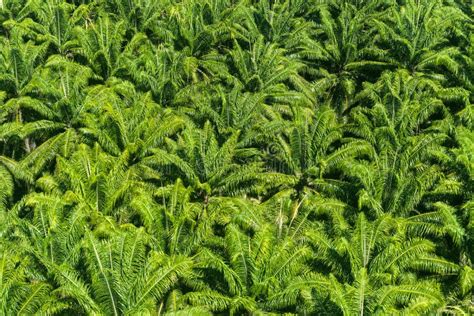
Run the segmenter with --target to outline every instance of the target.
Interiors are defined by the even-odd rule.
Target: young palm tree
[[[145,164],[158,167],[170,177],[181,178],[185,184],[192,187],[197,199],[206,203],[211,196],[228,195],[236,195],[256,191],[256,186],[261,180],[261,163],[251,161],[244,165],[238,163],[245,160],[247,156],[255,155],[252,149],[246,148],[239,144],[239,131],[234,132],[227,139],[221,140],[216,138],[214,129],[210,123],[206,122],[202,130],[190,125],[178,136],[177,140],[168,142],[169,151],[158,148],[151,151],[155,154],[143,160]],[[172,169],[165,167],[172,165]]]
[[[48,1],[29,1],[23,9],[28,15],[33,16],[38,23],[32,24],[28,18],[22,20],[17,22],[20,27],[28,29],[28,31],[35,35],[35,41],[42,42],[50,43],[50,49],[64,56],[71,56],[70,50],[74,45],[74,36],[73,31],[74,27],[79,21],[80,15],[74,12],[75,6],[71,4],[52,0]]]
[[[384,215],[371,222],[361,213],[356,217],[353,226],[343,220],[307,231],[307,235],[315,251],[314,264],[315,271],[293,280],[286,291],[276,294],[272,299],[274,304],[293,303],[300,298],[308,301],[307,306],[315,307],[314,300],[323,299],[327,294],[331,301],[343,315],[389,313],[417,313],[421,311],[436,310],[444,305],[442,293],[436,281],[419,278],[412,272],[420,270],[441,275],[458,270],[458,266],[433,254],[434,244],[427,239],[419,238],[407,239],[403,222],[388,215]],[[329,272],[329,276],[321,274]],[[308,293],[305,297],[301,293]]]
[[[412,73],[422,75],[437,81],[444,81],[448,72],[457,77],[463,73],[459,63],[460,51],[456,46],[456,42],[465,35],[463,28],[468,18],[457,6],[447,5],[442,1],[411,0],[406,2],[399,8],[392,7],[388,14],[372,20],[378,31],[375,41],[382,48],[389,50],[389,59],[401,67],[408,70]]]
[[[307,66],[306,71],[315,79],[313,89],[324,104],[333,106],[340,114],[345,113],[353,104],[354,97],[361,87],[357,82],[374,80],[388,65],[382,58],[386,53],[374,45],[372,45],[374,29],[370,26],[369,21],[382,13],[385,8],[384,1],[369,1],[363,6],[345,1],[329,1],[316,6],[315,21],[317,23],[309,39],[303,42],[298,53]]]
[[[24,142],[24,154],[19,165],[35,177],[48,170],[58,153],[66,157],[72,152],[81,132],[80,128],[84,126],[84,117],[85,109],[83,104],[85,95],[83,90],[92,76],[91,70],[56,55],[51,58],[44,68],[37,70],[24,90],[29,96],[11,100],[3,106],[8,118],[16,114],[16,122],[6,125],[15,128],[6,140],[8,146],[8,139],[14,137]]]
[[[0,42],[3,48],[0,54],[0,83],[5,94],[8,99],[2,106],[2,117],[3,121],[10,125],[17,134],[19,125],[24,121],[27,115],[28,108],[33,108],[37,107],[39,102],[28,95],[28,90],[30,82],[35,71],[42,61],[46,52],[47,44],[36,45],[31,41],[24,42],[21,27],[12,26],[10,30],[11,34],[9,39],[0,36]],[[10,138],[16,134],[10,134],[11,131],[3,137],[8,137],[8,141],[14,141],[13,146],[16,150],[16,153],[9,150],[9,154],[13,154],[17,157],[26,152],[30,152],[33,145],[28,138],[24,140],[23,146],[19,146],[18,141]]]
[[[426,80],[416,77],[411,77],[405,70],[397,73],[388,73],[382,77],[381,81],[373,85],[368,85],[364,93],[375,105],[371,108],[360,107],[352,112],[353,120],[356,125],[348,127],[350,132],[367,140],[374,148],[376,155],[372,162],[362,160],[354,164],[350,162],[346,165],[346,173],[359,179],[361,185],[359,193],[359,208],[367,207],[377,213],[386,212],[402,215],[409,214],[421,205],[423,199],[431,190],[435,190],[437,183],[444,177],[442,168],[435,161],[442,161],[446,151],[442,144],[446,140],[451,118],[442,100],[436,97],[431,85]],[[419,93],[413,96],[412,89],[419,89]]]
[[[78,46],[71,48],[72,53],[77,55],[77,59],[94,70],[95,74],[105,80],[115,75],[120,69],[120,63],[122,54],[122,44],[124,40],[125,31],[126,31],[123,21],[114,21],[112,17],[106,15],[99,18],[86,27],[76,27],[74,31],[76,35]]]
[[[331,174],[336,174],[342,162],[349,162],[353,157],[371,154],[370,144],[363,141],[343,138],[343,132],[337,118],[335,111],[327,107],[321,107],[314,113],[314,117],[308,117],[305,112],[296,110],[294,121],[276,137],[273,150],[275,155],[269,158],[270,162],[281,175],[281,186],[294,189],[296,205],[303,197],[306,189],[334,194],[344,186],[344,182],[337,179],[331,179]]]
[[[1,311],[4,315],[13,313],[21,315],[28,314],[47,313],[52,314],[60,312],[66,308],[66,304],[57,300],[54,294],[52,294],[53,287],[47,282],[39,277],[32,268],[32,258],[26,257],[27,253],[11,243],[3,243],[0,247],[1,251],[0,260],[1,263],[0,268],[0,285],[1,283],[0,292],[1,293],[0,306]]]

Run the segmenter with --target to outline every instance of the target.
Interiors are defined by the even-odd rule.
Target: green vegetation
[[[322,315],[474,315],[474,8],[460,0],[0,0],[0,315],[260,315],[265,314]]]

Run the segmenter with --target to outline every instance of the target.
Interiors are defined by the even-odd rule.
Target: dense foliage
[[[473,313],[474,249],[474,8],[459,0],[0,0],[0,315],[201,315],[216,314],[393,315],[444,314],[467,315]]]

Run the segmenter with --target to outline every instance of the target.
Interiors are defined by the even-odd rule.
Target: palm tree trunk
[[[29,136],[24,139],[24,148],[27,154],[29,154],[34,147],[35,147],[30,140]],[[21,109],[18,109],[16,114],[16,118],[17,122],[22,123],[23,123],[22,117],[22,113]],[[1,1],[3,0],[0,0]]]

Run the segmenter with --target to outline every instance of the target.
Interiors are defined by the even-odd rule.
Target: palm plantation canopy
[[[468,315],[473,313],[474,249],[474,7],[460,0],[0,0],[0,315],[258,315],[265,314],[334,315]]]

